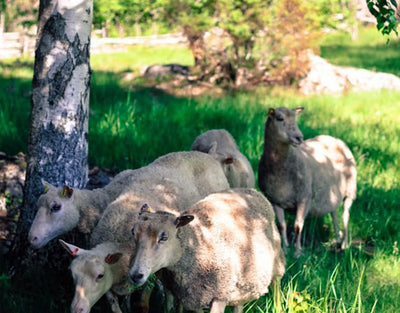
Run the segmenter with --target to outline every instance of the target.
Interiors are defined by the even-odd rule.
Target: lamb
[[[112,292],[121,295],[130,294],[133,290],[128,283],[128,269],[124,261],[130,258],[136,247],[131,234],[132,223],[136,220],[140,209],[148,206],[157,207],[170,212],[177,212],[182,211],[203,197],[213,192],[223,190],[229,187],[228,183],[220,165],[209,155],[196,151],[171,153],[159,158],[149,165],[136,170],[135,180],[130,184],[128,189],[107,207],[91,236],[91,244],[94,248],[73,260],[71,268],[76,285],[76,292],[73,302],[72,313],[84,313],[89,312],[91,308],[102,295],[106,293],[109,299],[113,299]],[[93,270],[99,266],[103,269],[111,268],[107,263],[106,256],[117,254],[122,254],[121,261],[117,261],[108,272],[112,279],[110,277],[111,284],[93,284]],[[120,312],[118,302],[113,301],[113,312]],[[71,254],[77,248],[81,250],[78,246],[67,249]],[[93,261],[88,263],[88,254]],[[68,248],[68,243],[63,245]],[[80,281],[89,282],[84,284]],[[112,273],[116,271],[116,276]]]
[[[342,140],[324,135],[303,141],[303,135],[299,129],[296,121],[297,115],[303,111],[303,106],[292,110],[282,107],[277,109],[269,108],[268,117],[265,125],[263,153],[260,160],[258,170],[258,184],[260,189],[273,205],[279,222],[284,244],[287,248],[288,243],[284,210],[296,210],[296,216],[294,230],[296,235],[295,256],[301,255],[301,236],[305,218],[309,215],[321,216],[330,213],[332,217],[337,242],[340,243],[340,236],[338,219],[336,210],[343,201],[343,215],[344,235],[340,248],[344,249],[348,247],[348,225],[350,208],[356,196],[357,187],[356,182],[357,173],[355,160],[350,150]]]
[[[109,203],[116,199],[133,178],[135,170],[125,170],[114,177],[114,179],[105,187],[92,190],[82,190],[73,188],[66,186],[57,188],[42,180],[46,192],[39,197],[37,204],[39,208],[30,229],[28,237],[31,244],[34,248],[41,248],[51,240],[77,227],[80,232],[85,233],[91,233],[99,220],[102,213],[106,208]]]
[[[132,230],[137,246],[129,273],[132,281],[138,286],[145,283],[150,274],[164,268],[166,271],[164,281],[181,303],[181,309],[202,312],[202,308],[211,308],[210,313],[223,313],[226,306],[234,306],[234,312],[238,313],[242,312],[243,304],[266,293],[271,282],[279,281],[285,270],[285,259],[281,246],[281,241],[272,206],[262,194],[253,189],[236,188],[209,195],[178,216],[164,211],[152,213],[142,211]]]
[[[218,161],[219,161],[225,173],[231,188],[239,187],[248,188],[255,188],[255,182],[254,173],[248,160],[240,151],[234,139],[230,133],[223,129],[214,129],[205,132],[197,137],[191,146],[191,150],[195,150],[210,154]]]

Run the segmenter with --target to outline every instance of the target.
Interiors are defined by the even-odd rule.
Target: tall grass
[[[271,293],[246,305],[245,312],[336,312],[340,313],[377,312],[394,313],[400,310],[400,260],[398,247],[400,243],[400,160],[400,92],[387,92],[349,93],[342,96],[318,96],[305,98],[291,93],[277,94],[266,89],[216,97],[206,96],[199,98],[176,97],[156,89],[143,86],[129,86],[121,80],[123,72],[144,64],[163,62],[161,56],[153,61],[141,56],[146,50],[132,54],[93,56],[93,78],[91,90],[89,146],[89,163],[118,171],[127,168],[136,168],[147,164],[159,156],[172,151],[187,150],[198,133],[213,128],[225,128],[235,137],[242,152],[247,155],[255,171],[262,151],[264,122],[268,108],[282,106],[293,107],[302,105],[306,108],[298,121],[306,139],[322,133],[342,138],[354,153],[358,171],[358,194],[351,211],[350,234],[353,245],[347,251],[339,253],[332,250],[333,226],[329,216],[306,220],[303,255],[298,259],[293,258],[293,251],[289,248],[287,271],[282,280],[280,293],[281,305],[277,305]],[[29,107],[29,88],[32,63],[11,64],[2,62],[0,66],[0,128],[0,149],[10,154],[26,150]],[[322,45],[322,54],[338,64],[361,66],[367,61],[378,70],[388,70],[385,59],[398,52],[398,42],[372,44],[372,39],[353,43],[329,38]],[[68,312],[67,301],[60,301],[52,294],[40,298],[41,289],[31,291],[27,297],[14,292],[5,275],[0,277],[0,303],[12,299],[5,306],[9,312],[31,312],[25,307],[37,305],[42,310]],[[375,50],[383,54],[371,53],[365,61],[362,54]],[[179,51],[176,61],[183,60],[186,52]],[[391,72],[398,74],[398,60]],[[95,313],[103,309],[101,304],[94,308]],[[293,223],[293,216],[288,213],[289,223]]]

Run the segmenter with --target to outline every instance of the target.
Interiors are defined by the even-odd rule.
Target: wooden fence
[[[146,46],[157,45],[171,45],[186,44],[186,39],[181,33],[174,34],[158,35],[137,37],[115,38],[96,38],[93,34],[91,41],[91,54],[108,52],[123,51],[127,49],[131,45],[142,45]],[[34,55],[36,37],[32,35],[24,35],[17,32],[12,33],[6,33],[0,34],[0,59],[16,57],[20,57],[24,55],[30,56]]]

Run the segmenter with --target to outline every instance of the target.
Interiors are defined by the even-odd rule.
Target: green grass
[[[392,35],[388,43],[387,38],[378,34],[375,28],[360,29],[359,39],[354,43],[351,39],[350,34],[346,33],[339,33],[323,38],[320,48],[321,50],[321,55],[332,63],[337,65],[357,67],[375,71],[379,71],[391,73],[400,76],[400,59],[397,54],[400,48],[400,39]]]
[[[298,121],[306,139],[322,133],[342,138],[355,154],[358,171],[358,194],[351,211],[350,232],[354,245],[343,253],[332,252],[329,245],[334,236],[330,216],[307,220],[305,231],[305,246],[303,255],[297,260],[293,258],[293,251],[289,249],[287,271],[281,283],[281,307],[284,312],[358,312],[373,312],[396,313],[400,307],[400,259],[399,255],[400,235],[400,213],[398,209],[400,196],[400,92],[349,93],[342,96],[318,96],[305,98],[288,92],[274,93],[267,89],[238,93],[217,98],[209,96],[198,98],[176,97],[158,90],[142,86],[130,86],[121,80],[123,72],[134,70],[139,66],[154,63],[178,63],[191,64],[190,53],[182,50],[164,50],[137,48],[125,54],[109,55],[94,55],[92,59],[93,74],[90,110],[89,163],[116,170],[144,166],[159,156],[172,151],[187,150],[198,134],[210,128],[226,128],[236,139],[242,151],[249,159],[255,171],[262,151],[264,124],[268,107],[303,105],[306,109]],[[0,63],[0,150],[13,154],[27,149],[30,80],[32,62]],[[400,65],[394,56],[399,52],[399,42],[393,39],[388,46],[380,35],[370,31],[360,33],[361,39],[353,44],[342,34],[327,37],[321,45],[321,54],[335,64],[372,68],[378,71],[387,71],[399,75]],[[67,312],[72,295],[60,287],[48,287],[45,282],[39,282],[35,289],[23,292],[12,287],[4,274],[0,279],[0,302],[7,312]],[[279,312],[270,294],[246,305],[245,313]],[[96,312],[109,309],[102,302],[92,310]],[[68,294],[61,300],[54,294]],[[289,222],[293,222],[293,216],[289,216]],[[162,59],[170,52],[168,59]]]
[[[91,57],[91,67],[97,71],[110,71],[115,72],[135,70],[139,67],[154,64],[165,64],[176,63],[189,66],[193,64],[193,58],[190,51],[187,47],[183,46],[169,47],[171,46],[132,46],[125,52],[94,54]]]

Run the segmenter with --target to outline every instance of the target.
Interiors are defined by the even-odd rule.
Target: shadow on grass
[[[91,109],[89,139],[90,145],[90,160],[106,167],[115,167],[119,169],[134,168],[147,164],[163,154],[175,151],[188,150],[198,134],[213,127],[229,129],[232,133],[245,132],[248,125],[246,120],[238,118],[238,108],[225,101],[221,101],[208,97],[197,98],[187,97],[177,97],[165,91],[152,87],[145,87],[138,85],[132,85],[124,88],[119,85],[119,78],[118,74],[103,72],[96,72],[93,76],[93,81],[91,91]]]

